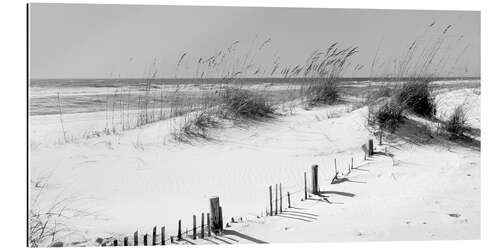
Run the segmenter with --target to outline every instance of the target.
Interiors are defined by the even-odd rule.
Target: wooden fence
[[[195,240],[199,237],[201,239],[224,234],[224,225],[222,213],[222,208],[219,197],[215,196],[209,199],[210,208],[210,212],[200,214],[200,220],[201,224],[197,227],[197,216],[193,214],[192,229],[188,230],[182,231],[182,221],[178,219],[177,235],[167,235],[165,226],[161,227],[158,234],[157,226],[153,226],[151,236],[147,233],[142,236],[142,245],[147,246],[150,244],[153,246],[162,245],[166,245],[169,238],[171,245],[187,239],[191,234],[191,239]],[[286,196],[288,208],[292,208],[291,200],[291,196],[300,194],[303,190],[304,197],[300,200],[307,200],[311,196],[308,194],[316,195],[320,194],[320,188],[318,178],[319,165],[312,165],[311,170],[311,191],[308,192],[307,172],[304,172],[304,188],[293,192],[287,191]],[[282,183],[275,184],[274,199],[273,198],[273,185],[269,185],[269,211],[266,206],[266,216],[276,216],[284,212],[287,209],[283,209],[283,196]],[[111,245],[109,240],[101,244],[104,246],[139,246],[140,243],[139,232],[135,230],[131,244],[129,242],[129,238],[125,237],[122,239],[113,239]],[[371,138],[367,144],[363,144],[361,147],[364,153],[364,160],[369,156],[374,155],[373,142]],[[333,185],[338,178],[337,161],[338,160],[334,159],[335,174],[331,181]],[[354,158],[350,159],[347,176],[354,167]],[[235,222],[234,217],[230,219],[233,224]]]

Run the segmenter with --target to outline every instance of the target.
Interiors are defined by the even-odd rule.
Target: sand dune
[[[182,219],[185,228],[191,228],[192,215],[208,211],[208,197],[215,195],[220,196],[225,222],[232,218],[242,218],[243,222],[230,224],[235,242],[290,242],[374,240],[465,239],[479,238],[480,152],[476,149],[456,144],[442,143],[414,144],[397,137],[377,150],[390,154],[375,156],[365,161],[361,146],[372,136],[366,126],[367,106],[356,109],[350,103],[307,110],[298,108],[293,115],[282,116],[270,121],[212,130],[211,141],[196,141],[193,145],[173,143],[169,138],[172,121],[166,120],[118,134],[63,144],[41,143],[31,149],[31,177],[46,176],[50,185],[42,201],[53,201],[61,197],[76,197],[70,204],[93,215],[71,219],[71,225],[80,232],[67,237],[69,241],[86,239],[90,245],[96,237],[129,236],[136,230],[150,233],[153,226],[166,226],[168,235],[175,235],[177,228],[177,220]],[[291,192],[293,208],[278,216],[260,218],[268,205],[268,186],[282,182],[284,192]],[[320,185],[325,197],[315,197],[303,202],[303,173],[310,170],[312,164],[319,164]],[[33,142],[46,142],[60,133],[59,124],[43,122],[45,129],[37,138],[37,133],[30,134]],[[332,185],[335,158],[340,172],[346,173],[352,157],[355,167],[344,182]],[[77,128],[83,124],[90,127],[88,114],[74,114],[66,117],[68,125]],[[463,98],[463,90],[446,93],[439,103],[444,108],[453,106],[455,98]],[[467,95],[473,122],[479,119],[478,95]],[[196,240],[192,244],[215,244],[206,240]],[[37,118],[32,119],[31,130],[37,130]]]

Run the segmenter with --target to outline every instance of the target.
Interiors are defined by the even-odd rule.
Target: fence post
[[[205,216],[203,212],[201,215],[201,238],[204,239],[204,230],[205,226],[204,224]]]
[[[147,235],[148,237],[147,232],[143,237],[143,245],[146,246],[147,246],[148,239]]]
[[[162,226],[161,229],[161,245],[165,245],[165,226]]]
[[[152,245],[155,246],[156,244],[156,228],[157,230],[156,225],[153,229],[152,240]]]
[[[210,217],[210,213],[207,213],[207,236],[210,237],[211,237],[211,228]]]
[[[128,246],[128,238],[126,235],[123,240],[124,244],[124,246]]]
[[[271,211],[270,212],[271,217],[273,214],[272,209],[273,205],[272,196],[272,185],[270,185],[269,187],[269,191],[270,207]]]
[[[222,215],[221,211],[220,213],[219,197],[215,196],[211,198],[210,199],[210,211],[212,215],[212,219],[211,223],[212,229],[213,232],[217,232],[223,229],[221,224],[222,218],[220,218]]]
[[[222,208],[223,207],[219,206],[219,221],[220,229],[219,234],[222,234],[223,230],[223,221]]]
[[[193,239],[196,239],[197,238],[196,231],[196,215],[193,215]]]
[[[113,242],[113,244],[114,246],[118,246],[118,241],[116,238]]]
[[[313,165],[312,168],[312,193],[316,195],[319,194],[318,176],[318,165]]]
[[[282,185],[280,182],[279,187],[280,201],[280,213],[282,213]]]
[[[368,144],[368,156],[372,156],[374,152],[373,149],[373,139],[369,139]]]
[[[288,193],[287,191],[288,203],[288,208],[291,208],[290,195],[289,191]]]
[[[279,214],[278,213],[278,184],[275,184],[275,215]]]
[[[134,246],[138,246],[138,231],[137,231],[135,232],[134,233]]]
[[[351,168],[354,169],[353,158],[352,156],[351,159]]]
[[[305,171],[304,173],[304,196],[305,194],[304,199],[307,199],[307,175]]]
[[[177,237],[179,241],[180,240],[182,239],[181,224],[181,220],[179,220],[178,223],[178,233]]]
[[[170,236],[170,239],[171,243],[174,243],[174,236]]]

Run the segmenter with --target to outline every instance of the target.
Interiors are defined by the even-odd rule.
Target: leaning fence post
[[[196,239],[197,235],[196,234],[196,215],[193,215],[193,239]]]
[[[278,184],[275,184],[275,215],[279,214],[278,213]]]
[[[319,194],[318,176],[318,165],[313,165],[312,168],[312,193],[316,195]]]
[[[156,244],[156,225],[153,229],[152,240],[152,245],[155,246]]]
[[[273,205],[272,196],[272,185],[270,185],[269,187],[269,191],[270,207],[271,210],[270,215],[272,216],[273,214],[272,209]]]
[[[212,215],[212,219],[211,224],[213,233],[214,232],[217,232],[223,229],[221,224],[222,218],[220,218],[222,215],[221,211],[220,213],[219,197],[215,196],[211,198],[210,199],[210,211]]]
[[[182,239],[181,224],[181,220],[179,220],[178,223],[178,233],[177,237],[179,241],[180,240]]]
[[[162,226],[161,229],[161,245],[165,245],[165,226]]]
[[[138,246],[138,231],[137,231],[135,232],[134,233],[134,246]]]
[[[368,156],[372,156],[374,152],[373,147],[373,139],[369,139],[368,144]]]
[[[291,208],[290,195],[289,191],[288,193],[287,191],[288,203],[288,208]]]
[[[282,213],[282,185],[280,182],[279,187],[280,201],[280,213]]]
[[[305,171],[304,173],[304,196],[305,194],[304,199],[307,199],[307,175]]]
[[[204,239],[204,226],[205,228],[204,223],[205,216],[203,212],[201,215],[201,238]]]
[[[211,237],[211,224],[210,217],[210,213],[207,213],[207,233],[208,237]]]
[[[128,246],[128,238],[126,235],[123,240],[124,244],[124,246]]]

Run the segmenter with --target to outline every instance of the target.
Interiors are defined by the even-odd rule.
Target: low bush
[[[196,112],[191,115],[187,115],[184,121],[180,127],[172,131],[172,135],[175,141],[182,142],[189,142],[194,139],[209,139],[208,132],[209,128],[213,128],[219,126],[219,122],[216,117],[214,113],[209,111],[204,111],[200,112]]]
[[[221,96],[221,103],[220,107],[224,118],[251,119],[256,119],[269,118],[274,116],[276,111],[275,107],[264,97],[254,92],[237,88],[229,88],[222,91]]]
[[[321,80],[313,82],[303,87],[302,92],[305,98],[307,105],[311,106],[326,105],[331,105],[335,103],[339,100],[340,94],[340,89],[337,82],[333,79],[328,79],[324,80]]]
[[[407,109],[418,115],[425,117],[433,117],[436,113],[436,106],[430,85],[428,80],[419,80],[417,81],[413,81],[403,84],[397,92],[395,96],[398,103]]]
[[[385,130],[393,134],[399,127],[404,120],[403,110],[404,111],[402,106],[392,101],[391,101],[384,104],[371,112],[371,121],[376,123],[380,129]]]
[[[450,137],[453,139],[463,137],[465,133],[469,131],[469,128],[467,120],[466,113],[462,105],[456,107],[450,117],[442,123],[442,128],[449,133]]]

